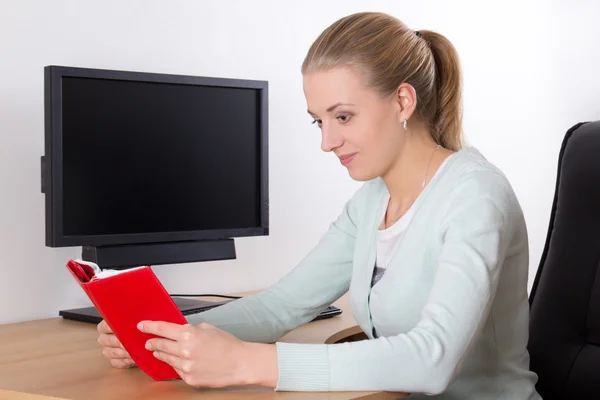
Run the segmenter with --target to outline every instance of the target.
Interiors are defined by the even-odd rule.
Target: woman
[[[539,399],[526,348],[528,336],[528,247],[526,227],[520,206],[506,177],[474,148],[462,148],[460,68],[456,51],[446,37],[430,31],[414,32],[393,17],[380,13],[359,13],[343,18],[325,30],[310,48],[302,66],[304,90],[309,112],[322,132],[322,149],[339,157],[353,179],[365,182],[317,245],[295,269],[268,290],[188,318],[191,325],[181,326],[155,321],[141,321],[140,330],[160,336],[149,341],[147,348],[158,358],[172,365],[187,383],[195,386],[266,385],[281,390],[326,391],[369,390],[404,391],[419,395],[437,395],[441,399]],[[370,340],[329,345],[274,343],[288,331],[308,322],[348,290],[352,313]],[[127,367],[133,364],[105,323],[99,325],[101,345],[115,367]]]

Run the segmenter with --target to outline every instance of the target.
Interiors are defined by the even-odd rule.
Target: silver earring
[[[403,126],[405,131],[406,129],[407,131],[407,120],[404,120]]]

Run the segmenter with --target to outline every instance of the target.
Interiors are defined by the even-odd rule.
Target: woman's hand
[[[181,325],[156,321],[143,321],[137,326],[141,331],[158,336],[147,341],[146,348],[154,353],[156,358],[170,364],[187,384],[198,387],[221,387],[241,385],[260,385],[276,387],[278,376],[276,347],[272,345],[244,342],[230,334],[211,325],[204,323],[197,325]]]
[[[112,366],[116,368],[130,368],[136,366],[135,362],[131,358],[120,342],[114,334],[106,322],[103,320],[98,324],[97,328],[100,334],[98,338],[98,342],[103,348],[103,355],[109,359]]]

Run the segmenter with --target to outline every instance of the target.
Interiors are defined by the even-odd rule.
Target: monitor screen
[[[262,90],[248,85],[223,85],[163,79],[113,79],[83,74],[76,76],[60,76],[60,107],[53,103],[53,109],[60,109],[60,132],[52,132],[54,142],[60,136],[60,161],[53,153],[53,165],[60,176],[53,175],[53,188],[60,186],[60,195],[55,197],[60,208],[59,235],[64,238],[88,238],[76,244],[98,244],[93,238],[127,237],[136,242],[135,236],[162,234],[160,240],[169,240],[168,233],[176,233],[179,241],[190,233],[189,239],[208,237],[207,232],[221,232],[216,236],[235,236],[245,230],[264,227],[263,206],[266,200],[264,191],[263,114]],[[113,244],[127,243],[129,240],[112,240]]]

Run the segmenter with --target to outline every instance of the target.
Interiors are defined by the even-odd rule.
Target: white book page
[[[94,271],[94,277],[91,279],[101,279],[117,275],[139,269],[144,268],[144,266],[136,267],[123,270],[113,270],[109,269],[105,270],[101,270],[99,266],[93,262],[77,259],[76,262],[82,264],[90,266]]]

